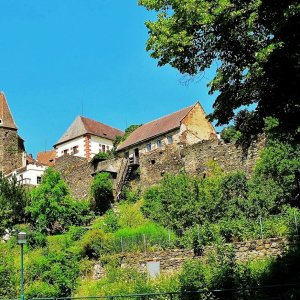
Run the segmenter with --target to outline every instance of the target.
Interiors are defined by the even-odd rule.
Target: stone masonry
[[[263,148],[265,144],[265,139],[261,137],[257,142],[253,142],[247,150],[245,150],[240,146],[233,143],[226,144],[219,140],[208,140],[199,142],[193,145],[180,147],[173,145],[163,147],[141,155],[140,160],[141,178],[140,182],[143,189],[155,184],[159,183],[165,173],[177,174],[181,172],[185,172],[190,175],[205,176],[207,169],[207,163],[213,160],[226,172],[236,171],[238,170],[243,171],[249,176],[252,172],[255,164],[259,156],[260,152]]]
[[[194,251],[190,249],[167,249],[158,251],[143,253],[123,253],[118,256],[120,267],[129,267],[134,268],[141,272],[146,272],[147,262],[155,261],[160,263],[160,270],[162,274],[166,274],[180,271],[185,261],[192,259],[202,259],[203,256],[195,256]],[[269,238],[267,239],[257,240],[235,243],[231,244],[235,253],[235,258],[241,262],[256,259],[262,259],[268,257],[277,257],[283,255],[287,249],[294,247],[298,242],[297,240],[289,241],[284,238]],[[93,278],[98,279],[105,275],[105,269],[99,261],[93,271]],[[204,251],[204,256],[207,251],[212,250],[212,247],[207,247]]]

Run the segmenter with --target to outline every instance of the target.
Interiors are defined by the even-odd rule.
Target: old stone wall
[[[18,136],[17,130],[1,127],[0,130],[0,172],[7,174],[19,168],[23,167],[24,153],[24,148],[23,141]]]
[[[54,168],[61,173],[62,177],[70,188],[72,197],[77,200],[86,199],[89,195],[90,186],[92,181],[93,166],[89,163],[87,159],[75,156],[67,155],[62,156],[56,159],[55,167]]]
[[[147,268],[147,262],[155,261],[160,263],[160,270],[162,274],[176,272],[180,270],[184,262],[190,259],[202,259],[203,256],[195,256],[194,251],[189,249],[166,249],[166,250],[144,253],[124,253],[119,255],[119,259],[120,267],[131,267],[136,269],[141,272],[146,272]],[[256,259],[260,259],[268,257],[275,257],[283,255],[285,251],[299,244],[299,240],[289,241],[284,238],[271,238],[267,239],[257,240],[231,244],[235,253],[236,261],[246,261]],[[93,276],[95,278],[100,278],[106,274],[101,262],[95,265]],[[212,250],[212,247],[208,247],[204,250],[204,257],[207,252]]]
[[[225,172],[240,170],[245,172],[248,176],[252,173],[255,163],[259,157],[259,153],[263,148],[265,144],[265,140],[262,136],[258,141],[252,143],[246,151],[240,146],[233,143],[227,144],[217,139],[202,141],[193,145],[187,146],[169,145],[159,149],[156,149],[148,153],[142,154],[140,158],[141,178],[141,187],[144,188],[159,183],[165,173],[177,174],[183,171],[190,175],[196,175],[203,176],[207,170],[207,163],[212,160],[216,162]]]

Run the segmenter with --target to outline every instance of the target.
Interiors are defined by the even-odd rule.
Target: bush
[[[221,138],[227,143],[234,142],[238,141],[241,137],[242,136],[241,132],[236,129],[235,126],[230,126],[228,127],[223,129],[221,133]]]
[[[109,241],[110,241],[109,237],[110,236],[105,234],[103,230],[99,229],[94,229],[87,231],[83,236],[80,242],[80,244],[83,249],[83,254],[89,257],[90,258],[99,258],[101,254],[108,252],[110,249]]]
[[[29,205],[26,209],[27,212],[30,217],[31,223],[33,226],[42,232],[46,232],[57,233],[65,231],[70,225],[79,225],[84,224],[91,219],[91,214],[87,202],[78,202],[71,199],[69,190],[65,182],[61,178],[60,174],[49,167],[43,176],[41,185],[31,191],[31,201]]]
[[[15,177],[9,180],[0,173],[0,235],[2,235],[5,229],[10,229],[16,224],[23,223],[25,220],[25,208],[28,200],[28,196],[24,186],[18,184]]]
[[[26,298],[33,298],[38,297],[42,298],[47,297],[58,297],[60,294],[59,288],[46,282],[40,281],[36,281],[32,283],[26,288],[26,290],[25,294]]]
[[[104,173],[99,173],[95,176],[91,185],[91,194],[93,198],[93,206],[96,213],[102,214],[106,212],[110,207],[111,209],[111,203],[112,203],[114,199],[113,194],[113,182],[109,173],[103,172]]]

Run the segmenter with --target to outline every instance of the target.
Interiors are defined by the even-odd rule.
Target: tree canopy
[[[298,82],[300,82],[299,67],[300,5],[297,0],[274,1],[269,0],[139,0],[139,4],[157,12],[157,20],[145,22],[150,34],[146,49],[151,52],[151,56],[158,60],[158,66],[169,64],[185,74],[196,75],[210,67],[214,61],[218,64],[216,75],[210,83],[210,93],[219,92],[213,107],[215,111],[209,116],[211,120],[217,120],[217,125],[227,124],[236,117],[239,108],[251,105],[255,108],[251,113],[241,112],[238,130],[251,127],[251,133],[256,133],[263,129],[265,117],[270,116],[278,119],[280,123],[280,130],[296,135],[299,131],[299,119],[300,107]]]

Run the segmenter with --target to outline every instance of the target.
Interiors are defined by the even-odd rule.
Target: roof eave
[[[125,150],[134,146],[138,145],[147,141],[155,138],[162,135],[170,132],[180,128],[181,124],[179,126],[175,127],[172,129],[168,130],[156,135],[151,136],[150,138],[144,139],[140,141],[129,145],[125,147],[118,149],[117,147],[116,151],[118,152],[119,151]]]

